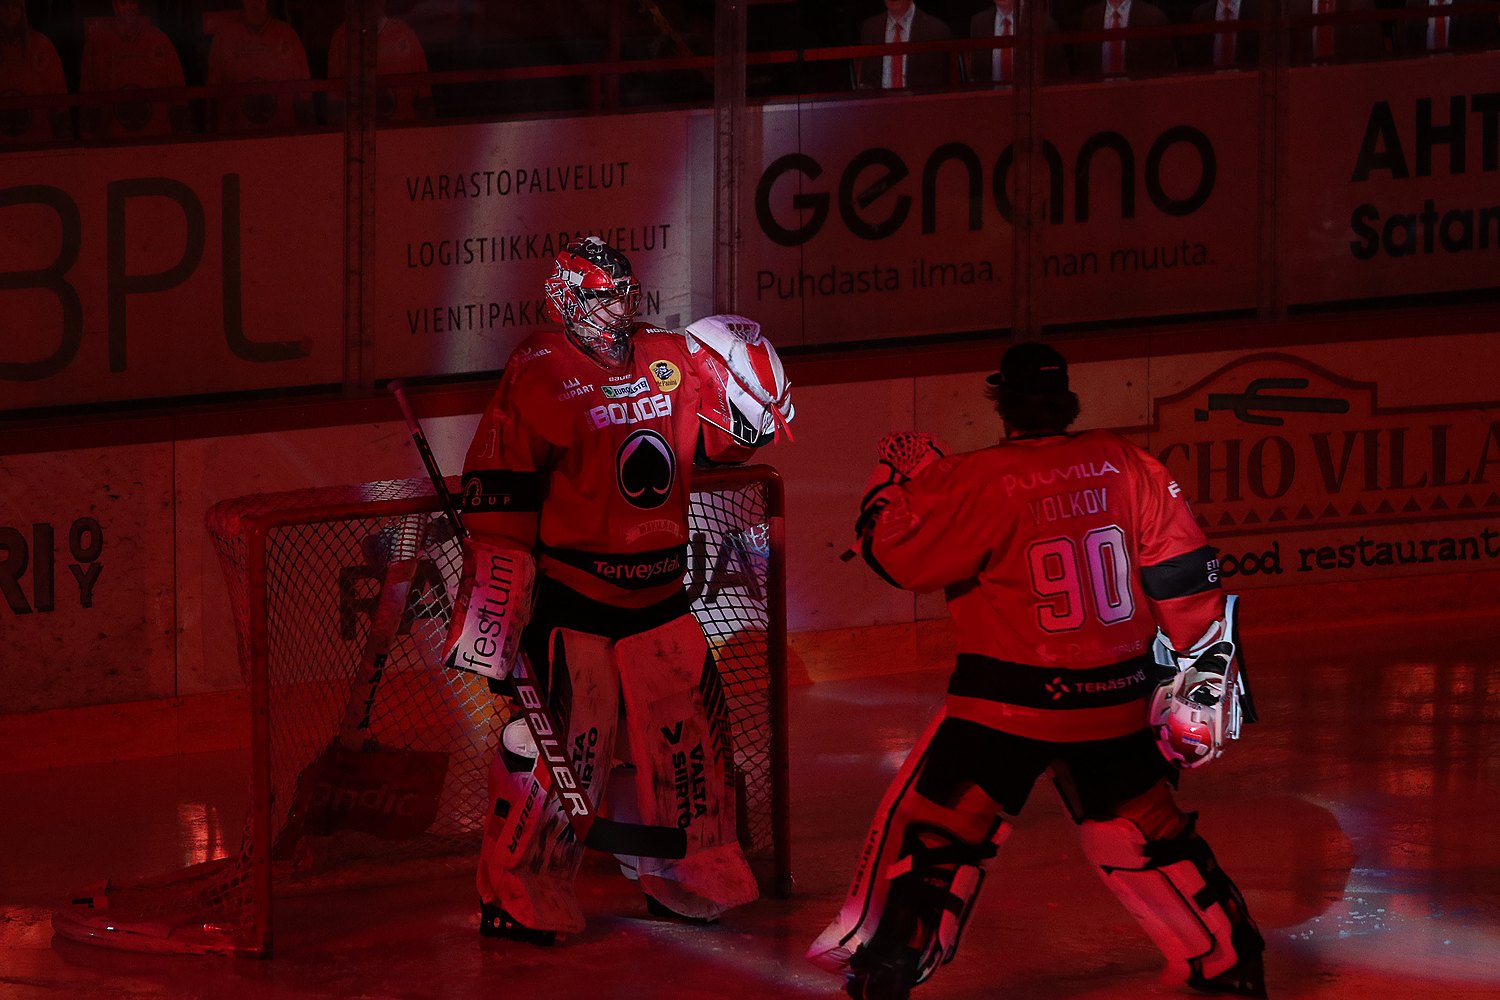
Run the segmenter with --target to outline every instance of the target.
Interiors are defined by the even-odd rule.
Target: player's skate
[[[1206,994],[1246,996],[1265,999],[1267,995],[1264,979],[1263,953],[1264,942],[1259,933],[1252,928],[1241,926],[1235,928],[1231,938],[1237,957],[1236,964],[1215,976],[1204,978],[1195,964],[1187,983],[1193,989]]]
[[[869,950],[862,946],[851,956],[845,978],[845,991],[854,1000],[906,1000],[918,979],[919,952],[909,947],[900,948],[895,954],[872,960]]]
[[[498,904],[481,901],[480,914],[480,933],[483,937],[512,939],[541,947],[549,947],[556,943],[558,932],[538,930],[519,923]]]
[[[645,898],[648,912],[651,916],[691,925],[710,925],[718,922],[718,916],[701,917],[684,914],[673,909],[650,894],[645,894]]]

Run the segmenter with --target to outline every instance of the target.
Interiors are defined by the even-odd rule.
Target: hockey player
[[[721,680],[683,588],[692,463],[744,461],[794,415],[780,360],[755,323],[737,316],[705,317],[679,334],[634,322],[641,288],[625,255],[592,236],[559,252],[544,288],[548,313],[563,329],[533,334],[515,350],[469,448],[463,475],[462,515],[466,529],[465,574],[447,656],[452,665],[504,678],[518,643],[564,729],[578,779],[596,805],[608,783],[608,810],[614,819],[684,829],[689,847],[681,860],[621,857],[621,865],[638,881],[652,913],[706,922],[758,896],[757,885],[735,836],[732,747]],[[538,755],[520,719],[508,725],[489,775],[490,793],[478,874],[482,933],[550,945],[558,933],[581,931],[584,921],[572,886],[583,851],[555,797],[539,803],[530,774]]]
[[[864,557],[888,582],[917,592],[945,588],[959,651],[944,704],[889,787],[867,838],[856,878],[839,916],[813,944],[807,957],[844,978],[855,1000],[901,998],[952,957],[986,870],[1041,773],[1048,770],[1079,829],[1084,854],[1190,987],[1206,992],[1264,996],[1261,937],[1240,894],[1174,797],[1179,765],[1196,766],[1220,752],[1226,717],[1234,729],[1236,685],[1225,667],[1232,655],[1232,607],[1220,589],[1217,560],[1169,472],[1148,454],[1110,431],[1066,432],[1080,411],[1062,356],[1046,345],[1027,343],[1011,347],[988,382],[1006,433],[1002,444],[950,457],[927,434],[888,438],[857,523]],[[1205,689],[1194,702],[1178,680],[1160,681],[1151,648],[1158,633],[1186,666],[1181,676]],[[1200,756],[1193,733],[1207,733],[1215,744]]]

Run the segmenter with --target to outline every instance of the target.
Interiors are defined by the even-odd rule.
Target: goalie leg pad
[[[1235,969],[1253,970],[1258,981],[1263,940],[1248,913],[1241,892],[1219,867],[1209,845],[1195,832],[1190,814],[1176,835],[1166,839],[1151,839],[1134,818],[1121,817],[1083,822],[1080,826],[1083,852],[1097,867],[1103,879],[1166,957],[1171,973],[1200,986]],[[1235,991],[1256,995],[1252,989]]]
[[[583,929],[583,917],[572,886],[584,853],[557,798],[546,793],[551,779],[521,718],[506,725],[501,746],[490,766],[490,811],[486,814],[477,881],[481,902],[496,903],[518,922],[531,929],[576,932]],[[618,716],[618,686],[606,638],[558,628],[549,643],[553,688],[550,697],[568,728],[566,743],[578,778],[592,801],[597,805],[611,760]]]
[[[857,980],[912,961],[912,984],[923,981],[954,956],[989,863],[1012,828],[1001,819],[999,805],[974,786],[953,797],[954,806],[941,805],[916,791],[945,717],[940,711],[913,749],[884,796],[861,853],[860,865],[838,916],[809,948],[806,956],[815,965]]]
[[[733,748],[723,685],[699,623],[690,615],[683,615],[657,628],[616,641],[613,650],[624,693],[626,730],[630,755],[635,764],[636,805],[643,823],[682,828],[687,834],[687,855],[679,860],[636,858],[641,889],[686,918],[709,919],[759,897],[759,889],[736,837]]]

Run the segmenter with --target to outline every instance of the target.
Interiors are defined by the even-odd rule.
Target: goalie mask
[[[548,318],[562,324],[569,338],[584,351],[602,361],[620,363],[628,357],[630,335],[641,297],[641,288],[626,257],[596,236],[570,243],[555,259],[553,273],[543,282]]]
[[[1168,760],[1184,768],[1198,767],[1222,755],[1226,741],[1239,738],[1241,722],[1240,683],[1233,642],[1221,641],[1212,645],[1171,679],[1162,683],[1155,691],[1150,710],[1150,723],[1156,731],[1158,746]]]

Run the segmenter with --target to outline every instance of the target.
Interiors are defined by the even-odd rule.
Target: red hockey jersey
[[[120,33],[113,18],[101,18],[88,26],[82,59],[80,90],[84,92],[117,92],[182,87],[184,83],[183,70],[176,51],[167,35],[155,26],[144,24],[131,34]],[[167,134],[171,128],[167,106],[159,101],[123,100],[105,107],[104,126],[106,135],[125,136]]]
[[[308,80],[310,75],[307,57],[300,38],[286,22],[270,18],[258,30],[237,18],[221,23],[214,33],[208,61],[207,83],[211,85],[271,81]],[[249,94],[223,98],[218,105],[220,127],[226,130],[259,127],[289,127],[296,124],[294,94]],[[295,100],[311,102],[309,97],[296,94]]]
[[[17,42],[0,41],[0,96],[66,94],[67,88],[61,64],[52,42],[44,36],[23,27]],[[0,111],[0,143],[9,140],[30,141],[64,137],[54,133],[53,120],[58,116],[54,110],[33,111],[25,107]]]
[[[1146,661],[1159,622],[1177,649],[1187,649],[1224,612],[1216,557],[1166,467],[1123,438],[1105,430],[1018,440],[937,461],[892,495],[866,542],[867,559],[902,588],[921,591],[945,588],[960,661],[950,690],[949,713],[1024,736],[1067,741],[1122,736],[1145,725],[1146,701],[1155,682]]]
[[[382,17],[379,24],[377,42],[377,74],[382,75],[426,74],[429,68],[421,41],[415,31],[403,21],[393,17]],[[381,82],[377,92],[377,114],[380,122],[402,122],[415,120],[418,116],[417,99],[431,100],[431,88],[425,85],[414,87],[406,85],[393,87]],[[328,49],[328,79],[341,79],[345,74],[347,55],[347,23],[341,23],[335,30]],[[328,97],[341,101],[343,96],[332,92]]]
[[[642,607],[662,600],[681,588],[685,569],[691,469],[701,431],[707,458],[716,461],[745,461],[753,452],[698,418],[703,384],[682,336],[640,325],[632,337],[632,359],[619,373],[608,372],[556,330],[533,334],[513,353],[497,390],[483,414],[465,461],[461,506],[466,528],[478,539],[536,551],[539,571],[594,599],[624,607]]]

